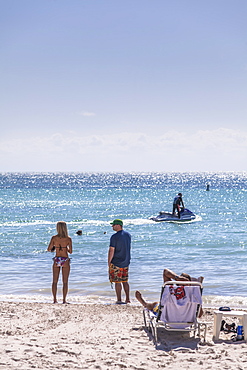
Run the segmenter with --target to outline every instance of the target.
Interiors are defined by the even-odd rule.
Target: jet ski
[[[170,221],[174,222],[175,221],[179,222],[186,221],[191,221],[196,219],[196,215],[188,209],[187,208],[183,208],[180,212],[180,219],[177,214],[173,214],[169,212],[163,212],[161,211],[158,216],[151,217],[150,220],[152,220],[156,222],[166,221]]]

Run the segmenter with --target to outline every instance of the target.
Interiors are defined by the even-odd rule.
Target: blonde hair
[[[59,237],[64,238],[68,237],[68,232],[66,222],[60,221],[58,222],[57,223],[57,227],[56,225],[58,235]]]

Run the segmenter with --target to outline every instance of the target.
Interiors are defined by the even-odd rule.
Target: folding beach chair
[[[199,321],[198,317],[202,303],[202,283],[195,281],[167,281],[162,287],[159,305],[157,313],[156,313],[145,308],[143,310],[144,321],[145,327],[151,332],[155,345],[158,340],[158,327],[163,327],[166,331],[193,332],[195,337],[197,330],[199,338],[201,335],[201,330],[203,327],[204,331],[203,338],[205,343],[207,324]]]

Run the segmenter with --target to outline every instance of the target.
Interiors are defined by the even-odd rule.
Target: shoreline
[[[219,295],[211,296],[203,295],[203,308],[208,309],[217,309],[222,306],[229,306],[233,310],[247,310],[247,297],[241,296],[217,296]],[[95,294],[87,295],[78,295],[68,294],[67,301],[71,304],[76,305],[85,304],[89,305],[91,304],[114,305],[116,301],[115,293],[113,291],[112,294],[101,296]],[[42,303],[46,304],[53,303],[52,295],[30,294],[26,295],[22,294],[18,295],[14,294],[2,294],[0,297],[0,302],[33,303]],[[140,304],[135,297],[133,292],[131,296],[131,301],[130,306],[139,306]],[[153,303],[156,299],[149,298],[143,291],[142,293],[146,300]],[[61,303],[62,299],[61,295],[58,293],[58,303]]]
[[[221,333],[218,342],[212,342],[213,318],[213,309],[204,308],[204,314],[200,320],[209,323],[205,343],[201,342],[199,338],[183,333],[168,333],[161,329],[159,336],[161,341],[155,346],[149,334],[144,328],[141,305],[91,304],[66,304],[14,302],[0,302],[2,317],[0,324],[0,369],[8,369],[12,370],[21,369],[59,369],[63,368],[74,369],[136,369],[147,370],[151,368],[159,368],[176,369],[183,364],[183,369],[244,369],[247,364],[246,354],[247,345],[244,341],[232,342],[230,334]]]

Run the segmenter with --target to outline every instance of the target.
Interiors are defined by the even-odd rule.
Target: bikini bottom
[[[66,257],[54,257],[53,259],[56,265],[56,267],[63,267],[66,261],[70,261],[70,258]]]

